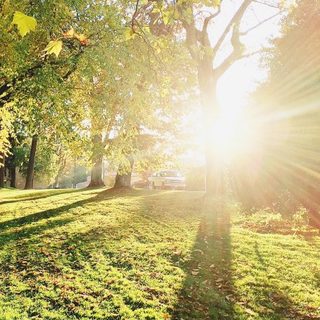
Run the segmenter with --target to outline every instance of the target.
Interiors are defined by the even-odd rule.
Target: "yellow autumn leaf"
[[[54,40],[50,41],[44,50],[48,55],[53,54],[55,54],[57,58],[58,57],[62,49],[63,44],[61,40]]]
[[[25,14],[19,11],[16,11],[14,14],[12,24],[17,26],[19,32],[22,37],[23,37],[28,33],[31,31],[34,31],[37,25],[37,23],[36,19],[30,16],[25,15]]]

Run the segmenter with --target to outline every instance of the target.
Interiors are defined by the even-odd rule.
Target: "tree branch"
[[[256,51],[251,52],[247,53],[240,53],[236,51],[233,51],[218,67],[214,69],[214,72],[218,78],[220,76],[236,61],[238,61],[242,59],[248,58],[255,55],[263,53],[268,51],[268,48],[263,48]]]
[[[136,0],[135,9],[135,10],[132,17],[131,22],[131,27],[133,32],[136,30],[134,30],[137,14],[138,16],[139,1],[141,0]]]
[[[242,36],[246,35],[250,32],[254,30],[262,25],[267,22],[271,20],[282,13],[284,12],[282,11],[279,12],[263,20],[257,24],[250,28],[245,31],[241,32],[240,35]]]
[[[240,24],[241,20],[250,4],[255,0],[244,0],[243,2],[226,27],[220,38],[218,40],[215,46],[213,51],[216,52],[218,51],[222,44],[234,25],[236,24]]]
[[[267,6],[273,8],[279,9],[279,5],[278,4],[268,3],[264,1],[254,0],[253,1],[253,2]]]
[[[212,19],[213,19],[218,16],[221,12],[221,8],[219,5],[218,10],[216,13],[212,14],[205,18],[202,29],[202,33],[207,33],[207,29],[208,25]]]

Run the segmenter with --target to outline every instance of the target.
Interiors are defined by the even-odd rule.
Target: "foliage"
[[[94,46],[100,44],[97,40],[99,30],[99,38],[111,32],[105,20],[100,18],[94,23],[96,16],[105,13],[105,18],[111,20],[113,15],[113,9],[108,9],[101,3],[94,8],[89,5],[91,1],[67,1],[61,0],[54,3],[38,1],[31,4],[26,1],[5,1],[0,7],[1,24],[0,28],[3,45],[0,50],[1,63],[0,70],[0,109],[7,109],[8,113],[1,113],[1,126],[5,129],[1,133],[0,147],[4,152],[8,150],[8,137],[16,135],[11,124],[15,119],[19,119],[26,127],[30,134],[43,133],[44,128],[57,132],[69,133],[65,128],[70,128],[65,122],[76,124],[76,109],[72,109],[67,102],[70,87],[68,81],[76,69],[79,62],[89,45],[89,39],[85,34],[92,33],[90,44]],[[21,39],[10,27],[16,25],[23,38]],[[91,19],[92,23],[88,24],[85,19]],[[51,53],[55,55],[57,59],[50,57]],[[81,14],[82,19],[78,20]]]
[[[249,193],[253,194],[259,188],[260,204],[270,206],[277,201],[280,194],[289,193],[294,200],[299,202],[310,211],[319,212],[318,204],[319,194],[319,173],[320,164],[318,155],[320,151],[320,128],[319,124],[320,116],[318,105],[319,98],[320,62],[319,58],[320,42],[316,35],[320,22],[319,15],[320,9],[318,1],[302,1],[297,1],[297,5],[282,22],[282,32],[281,37],[273,41],[274,48],[264,57],[263,64],[269,68],[268,79],[258,87],[253,96],[253,102],[252,113],[257,120],[265,119],[260,126],[260,152],[252,157],[252,166],[254,162],[263,163],[259,176],[255,182],[251,180],[254,187],[250,191],[250,176],[243,189],[249,189]]]
[[[57,171],[56,162],[56,155],[54,147],[44,139],[40,141],[37,149],[35,167],[35,177],[40,178],[45,181],[46,181],[48,185],[55,175]],[[16,157],[15,161],[17,166],[19,170],[22,175],[26,175],[27,170],[30,151],[30,145],[29,139],[15,147],[13,151]]]
[[[256,232],[267,233],[294,234],[296,233],[308,235],[318,234],[318,230],[310,227],[309,222],[309,213],[306,208],[300,207],[290,216],[287,215],[287,213],[283,213],[277,212],[269,208],[261,209],[253,209],[249,212],[243,211],[236,217],[237,223],[244,227]]]

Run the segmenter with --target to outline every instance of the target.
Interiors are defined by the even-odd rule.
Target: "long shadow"
[[[89,204],[95,202],[105,201],[113,198],[116,196],[117,198],[126,197],[134,197],[141,196],[142,193],[137,190],[131,191],[125,191],[117,193],[113,191],[105,190],[98,192],[95,196],[85,199],[70,203],[71,204],[64,205],[57,208],[49,209],[38,212],[21,217],[5,221],[0,223],[0,244],[5,245],[9,241],[16,240],[29,237],[36,233],[40,232],[46,229],[53,227],[56,224],[49,222],[47,226],[35,227],[30,229],[17,231],[10,232],[10,228],[18,228],[47,219],[56,217],[64,213],[69,210]],[[67,222],[69,222],[73,219],[66,219]]]
[[[174,320],[187,319],[193,320],[198,319],[204,320],[207,319],[233,319],[233,304],[234,292],[231,277],[231,254],[230,231],[230,216],[223,200],[214,201],[209,204],[204,199],[203,217],[201,221],[190,261],[184,267],[186,274],[186,278],[183,287],[180,292],[178,301],[172,315]]]
[[[14,232],[10,232],[11,228],[17,228],[47,219],[56,217],[62,214],[71,209],[86,205],[93,202],[99,202],[107,199],[104,194],[101,192],[94,196],[86,199],[81,200],[56,208],[46,210],[35,213],[25,216],[13,219],[6,221],[0,223],[0,244],[5,245],[9,241],[16,240],[29,237],[44,230],[55,226],[57,224],[50,222],[48,222],[47,226],[36,226],[33,228],[25,230],[24,229],[17,231],[14,229]],[[73,219],[65,219],[66,222],[69,222]]]
[[[82,189],[71,189],[73,190],[56,191],[58,192],[52,191],[50,191],[46,192],[46,191],[31,193],[27,193],[29,194],[19,196],[19,195],[15,197],[11,200],[0,201],[0,205],[3,205],[12,203],[28,201],[42,199],[63,194],[67,194],[72,193],[83,191]]]

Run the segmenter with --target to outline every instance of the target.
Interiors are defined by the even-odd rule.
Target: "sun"
[[[214,149],[214,153],[221,162],[228,163],[234,160],[238,157],[242,157],[255,151],[257,147],[257,143],[258,131],[253,122],[242,114],[236,114],[230,111],[222,113],[217,119],[213,126],[212,135],[212,148]]]

